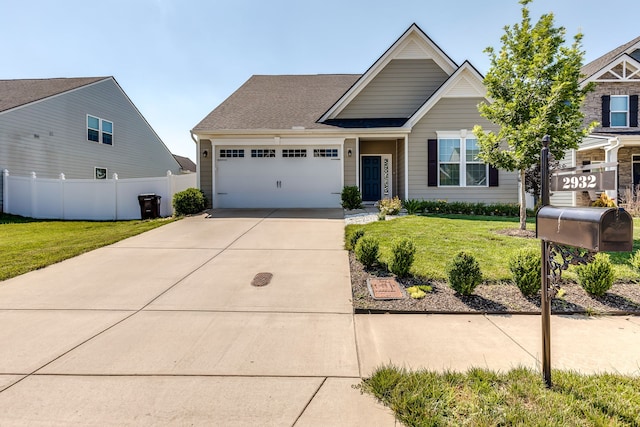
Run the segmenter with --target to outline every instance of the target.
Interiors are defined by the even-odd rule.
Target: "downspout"
[[[409,142],[408,135],[405,135],[404,140],[405,149],[404,158],[404,195],[404,199],[407,200],[409,199]]]
[[[356,160],[356,185],[359,189],[360,187],[360,138],[356,136],[355,158],[356,156],[355,162]]]

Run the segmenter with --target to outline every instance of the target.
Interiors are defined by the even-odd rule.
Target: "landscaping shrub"
[[[436,214],[461,214],[468,215],[491,216],[500,216],[519,217],[519,204],[501,203],[491,204],[487,205],[480,202],[476,203],[464,202],[448,202],[441,199],[436,201],[421,201],[420,211]]]
[[[593,207],[616,207],[616,202],[605,193],[603,192],[598,199],[595,200],[592,204]]]
[[[423,207],[423,205],[422,201],[414,199],[408,199],[410,200],[405,200],[402,204],[403,206],[406,210],[408,215],[414,215],[423,211],[422,205]]]
[[[425,297],[427,293],[432,292],[432,287],[428,285],[417,285],[406,288],[406,290],[410,297],[414,299],[421,299]]]
[[[415,245],[411,239],[404,238],[394,244],[392,251],[392,257],[389,263],[389,270],[398,277],[405,277],[409,275],[410,268],[413,264],[416,250]]]
[[[343,208],[349,210],[358,209],[362,207],[362,199],[359,188],[356,186],[345,186],[341,193],[341,204]]]
[[[541,254],[538,249],[529,249],[522,249],[514,254],[509,260],[508,265],[513,276],[513,280],[524,296],[533,296],[541,289]]]
[[[629,260],[630,265],[631,265],[636,272],[640,272],[640,249],[633,254]]]
[[[475,258],[461,250],[453,259],[447,267],[447,274],[449,286],[461,295],[471,295],[475,289],[482,281],[482,275],[480,267]]]
[[[615,279],[615,274],[608,254],[601,252],[596,254],[594,261],[588,264],[577,267],[578,282],[587,293],[597,296],[603,296],[612,286]]]
[[[378,202],[378,208],[381,214],[388,215],[397,215],[402,207],[402,202],[397,196],[391,199],[383,199]]]
[[[370,268],[377,263],[379,254],[379,244],[378,240],[372,237],[367,237],[365,236],[358,240],[355,250],[356,257],[366,268]]]
[[[172,203],[176,215],[186,215],[199,213],[205,209],[207,202],[205,195],[201,190],[194,188],[189,188],[185,190],[174,194]]]
[[[359,240],[359,239],[363,237],[365,233],[365,230],[361,228],[354,231],[349,240],[349,248],[346,249],[355,249],[356,246]]]

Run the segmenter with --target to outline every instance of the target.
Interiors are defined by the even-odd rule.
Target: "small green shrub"
[[[189,188],[185,190],[174,194],[172,204],[176,215],[186,215],[199,213],[205,209],[207,202],[205,195],[201,190],[194,188]]]
[[[381,214],[388,215],[397,215],[402,207],[402,202],[397,196],[391,199],[383,199],[378,202],[378,207]]]
[[[593,207],[616,207],[616,202],[610,197],[605,193],[603,192],[598,199],[595,200],[592,204]]]
[[[513,280],[524,296],[533,296],[541,289],[541,254],[539,250],[533,249],[522,249],[517,252],[509,259],[508,266],[513,276]]]
[[[356,245],[355,251],[356,257],[366,268],[370,268],[377,263],[379,254],[379,244],[378,240],[372,237],[365,237],[360,238]]]
[[[631,265],[636,272],[640,272],[640,249],[633,254],[629,260],[630,265]]]
[[[414,199],[410,199],[402,202],[403,207],[404,207],[409,215],[414,215],[423,211],[422,206],[423,206],[422,201]]]
[[[362,199],[359,188],[356,186],[345,186],[341,193],[341,204],[343,208],[348,210],[359,209],[362,207]]]
[[[482,281],[482,275],[480,267],[475,258],[461,250],[453,259],[447,267],[447,274],[449,286],[461,295],[471,295],[475,289]]]
[[[389,263],[389,270],[398,277],[406,277],[409,273],[410,269],[413,264],[416,251],[415,243],[407,238],[403,238],[394,244],[392,251],[392,257]]]
[[[601,252],[596,254],[595,258],[591,263],[577,267],[578,282],[587,293],[597,296],[603,296],[612,286],[615,279],[615,274],[608,254]]]
[[[381,212],[379,212],[377,217],[378,221],[385,221],[386,219],[386,217],[385,213]]]
[[[461,214],[468,215],[491,216],[504,216],[519,217],[519,205],[510,203],[505,204],[499,203],[487,205],[480,202],[476,203],[462,202],[449,202],[442,200],[430,201],[422,201],[420,210],[426,212],[434,214]]]
[[[355,249],[356,246],[359,240],[359,239],[363,237],[365,233],[364,229],[360,228],[360,229],[355,230],[349,239],[349,247],[346,249],[351,249],[351,250]]]

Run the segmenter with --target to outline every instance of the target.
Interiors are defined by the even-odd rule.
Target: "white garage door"
[[[280,146],[276,147],[216,147],[216,207],[224,208],[335,208],[340,206],[340,194],[342,186],[341,169],[341,148],[334,146]]]

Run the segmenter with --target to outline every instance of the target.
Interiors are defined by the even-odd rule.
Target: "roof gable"
[[[640,62],[626,53],[619,56],[602,68],[596,72],[590,77],[583,82],[583,84],[589,82],[640,82]]]
[[[335,119],[393,60],[432,60],[447,75],[452,75],[458,67],[456,63],[450,58],[414,23],[361,77],[319,120],[321,122],[331,119]]]
[[[420,120],[443,98],[486,98],[486,89],[483,83],[483,77],[470,62],[465,61],[433,95],[433,96],[426,101],[406,123],[404,127],[412,127]]]
[[[0,114],[9,110],[20,107],[77,89],[109,78],[110,77],[91,77],[87,78],[68,78],[34,79],[0,80]]]
[[[614,49],[582,67],[581,71],[585,79],[583,82],[593,81],[603,74],[603,71],[613,67],[617,63],[619,63],[620,57],[632,54],[636,55],[634,52],[640,48],[640,36],[629,42]]]

